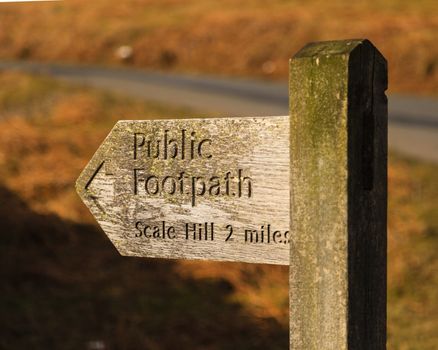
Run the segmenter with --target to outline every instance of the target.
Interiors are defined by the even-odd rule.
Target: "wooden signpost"
[[[387,86],[386,60],[366,39],[308,44],[290,61],[290,116],[202,119],[119,121],[98,150],[77,181],[77,191],[121,255],[148,257],[235,261],[290,265],[290,348],[303,350],[316,349],[384,349],[386,341],[386,298],[387,102],[384,92]]]

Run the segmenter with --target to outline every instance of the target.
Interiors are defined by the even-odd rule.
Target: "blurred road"
[[[286,83],[276,83],[257,80],[237,79],[152,72],[133,69],[115,68],[105,68],[94,66],[68,65],[27,62],[0,62],[0,69],[17,69],[50,76],[61,79],[102,88],[134,97],[179,106],[183,106],[206,112],[229,115],[288,115],[288,92]],[[389,147],[393,150],[417,158],[438,163],[438,100],[419,97],[392,95],[389,98]]]

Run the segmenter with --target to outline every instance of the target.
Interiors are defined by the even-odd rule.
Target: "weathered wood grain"
[[[79,177],[76,185],[77,191],[114,245],[122,255],[147,257],[237,261],[289,265],[289,187],[289,117],[231,118],[170,120],[119,121],[115,126]],[[173,227],[164,237],[144,237],[145,225],[162,227],[164,221],[166,229]],[[186,237],[185,225],[205,228],[205,222],[209,230],[206,237],[204,231],[193,239],[192,232]],[[215,176],[221,178],[220,194],[215,187],[210,191],[208,180]],[[170,176],[177,180],[166,179],[164,192],[161,185],[158,194],[154,195],[157,181],[149,176],[155,176],[161,184],[163,179]],[[159,139],[161,148],[158,158],[153,158],[157,149],[152,146],[148,157],[148,140],[154,146]],[[230,171],[228,192],[224,177]],[[183,190],[181,194],[180,177],[184,171]],[[193,195],[193,177],[197,185],[195,192],[199,195]],[[166,137],[168,146],[167,151],[162,147]],[[211,222],[214,226],[214,236],[211,240]],[[201,147],[201,156],[198,147],[201,140],[206,140]],[[204,195],[200,195],[203,191],[203,181],[207,183]],[[239,192],[239,170],[241,175],[241,187]],[[234,231],[228,240],[231,225]],[[147,228],[146,236],[152,232]],[[194,155],[192,160],[192,139]]]
[[[386,261],[387,145],[387,104],[385,92],[387,85],[386,61],[367,39],[308,44],[290,61],[291,171],[291,214],[290,297],[290,348],[296,350],[386,349]]]

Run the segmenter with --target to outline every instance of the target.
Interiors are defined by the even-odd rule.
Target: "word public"
[[[173,139],[169,134],[170,130],[165,130],[162,138],[158,138],[151,140],[146,138],[145,133],[134,133],[134,160],[141,158],[163,159],[164,160],[170,159],[191,160],[198,158],[210,159],[212,156],[209,149],[212,143],[212,139],[204,138],[198,141],[197,138],[196,131],[188,132],[184,129],[182,129],[179,136]]]

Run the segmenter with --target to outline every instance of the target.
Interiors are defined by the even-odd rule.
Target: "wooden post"
[[[387,87],[387,73],[386,60],[368,40],[351,40],[308,44],[290,61],[291,189],[290,319],[290,347],[295,350],[386,349],[386,235],[387,189],[387,100],[384,92]]]

